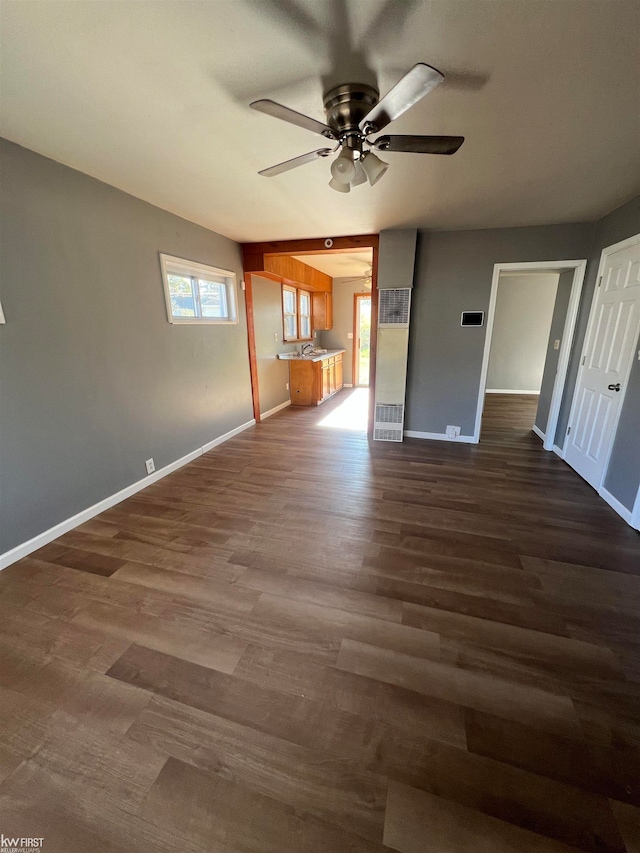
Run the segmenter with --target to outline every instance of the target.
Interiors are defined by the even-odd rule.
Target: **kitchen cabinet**
[[[312,297],[313,325],[314,331],[332,330],[333,325],[333,300],[332,293],[328,292],[313,292]]]
[[[343,388],[343,351],[325,353],[314,358],[304,357],[290,359],[290,388],[292,405],[303,406],[319,405],[335,393]]]

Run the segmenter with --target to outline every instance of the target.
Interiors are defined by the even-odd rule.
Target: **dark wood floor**
[[[219,853],[383,853],[481,853],[640,850],[640,539],[587,485],[531,434],[532,400],[490,396],[480,446],[414,440],[370,446],[362,435],[317,424],[345,399],[346,391],[320,409],[290,409],[253,428],[0,574],[0,641],[3,667],[0,694],[0,830],[6,835],[44,836],[44,853],[168,851]]]

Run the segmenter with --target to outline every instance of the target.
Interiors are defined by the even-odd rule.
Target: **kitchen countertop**
[[[311,353],[307,355],[301,355],[297,353],[282,353],[278,354],[278,359],[290,361],[309,361],[313,362],[320,361],[339,354],[346,352],[346,349],[331,349],[324,353],[315,354]]]

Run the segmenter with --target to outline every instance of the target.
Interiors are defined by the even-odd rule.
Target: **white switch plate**
[[[446,434],[448,438],[454,438],[459,437],[461,428],[459,426],[447,425],[446,430]]]
[[[146,460],[145,464],[146,468],[148,474],[155,472],[155,464],[153,458]]]
[[[353,339],[353,333],[351,332],[349,332],[347,336],[349,340],[350,339]]]
[[[277,343],[279,339],[278,333],[274,333],[274,339]]]
[[[560,340],[558,339],[556,339],[553,346],[554,350],[558,350],[560,345]]]
[[[286,385],[286,389],[288,392],[289,388],[289,384],[287,381]]]

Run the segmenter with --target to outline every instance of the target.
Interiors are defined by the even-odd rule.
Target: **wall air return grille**
[[[374,428],[374,439],[380,441],[403,442],[403,433],[402,429],[394,429]]]
[[[375,423],[383,423],[402,424],[403,420],[403,406],[393,404],[377,403],[375,409]]]
[[[379,297],[379,303],[378,328],[408,328],[409,322],[410,299],[411,291],[410,287],[400,289],[390,289],[380,290]]]
[[[374,440],[387,441],[402,442],[403,436],[404,405],[398,404],[377,403],[375,407],[374,432]]]

